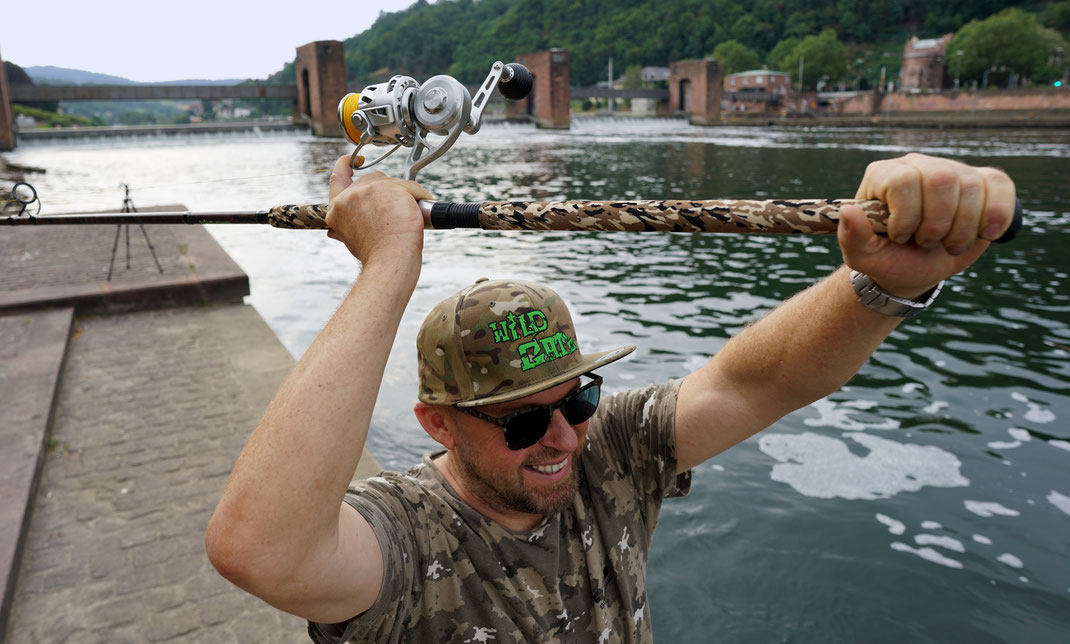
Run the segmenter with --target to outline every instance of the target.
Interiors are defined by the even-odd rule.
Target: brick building
[[[757,112],[776,111],[781,107],[787,94],[791,93],[791,74],[764,69],[759,69],[727,75],[722,83],[727,112]]]
[[[932,39],[920,39],[915,36],[906,43],[904,50],[903,63],[900,75],[900,88],[904,90],[935,89],[942,89],[950,87],[951,79],[947,72],[945,51],[954,34],[948,34],[940,38]]]

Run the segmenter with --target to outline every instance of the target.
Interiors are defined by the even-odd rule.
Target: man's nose
[[[578,439],[576,431],[567,421],[564,417],[560,409],[556,409],[552,415],[550,424],[545,435],[539,442],[542,446],[554,449],[563,452],[571,452],[575,450],[578,444]]]

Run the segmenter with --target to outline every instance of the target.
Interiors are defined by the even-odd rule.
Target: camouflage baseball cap
[[[634,344],[594,354],[584,354],[580,351],[571,317],[561,297],[551,289],[530,281],[481,279],[434,306],[424,322],[417,336],[419,371],[419,400],[429,404],[444,404],[468,407],[498,403],[521,398],[549,388],[621,358],[635,350]]]

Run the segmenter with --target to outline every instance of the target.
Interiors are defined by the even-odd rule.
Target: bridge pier
[[[10,92],[3,60],[0,57],[0,151],[13,150],[16,144],[15,134],[14,113],[11,104]]]
[[[316,41],[297,48],[296,70],[297,100],[297,120],[307,119],[313,135],[323,137],[343,137],[338,118],[338,103],[347,92],[343,44],[339,41]]]
[[[534,76],[534,90],[525,100],[506,102],[506,119],[515,119],[525,114],[533,117],[537,128],[554,129],[570,129],[570,100],[571,96],[569,64],[569,54],[566,50],[554,48],[548,51],[537,52],[517,56],[517,61],[527,67]]]
[[[685,60],[672,63],[670,67],[669,90],[669,113],[685,113],[690,123],[697,125],[712,125],[720,123],[721,113],[722,83],[719,62],[711,59]]]

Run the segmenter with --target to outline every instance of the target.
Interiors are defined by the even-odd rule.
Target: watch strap
[[[852,270],[851,275],[852,286],[861,303],[883,314],[896,317],[909,318],[925,310],[931,306],[942,289],[943,281],[938,284],[918,301],[910,300],[898,297],[881,288],[866,274]]]

